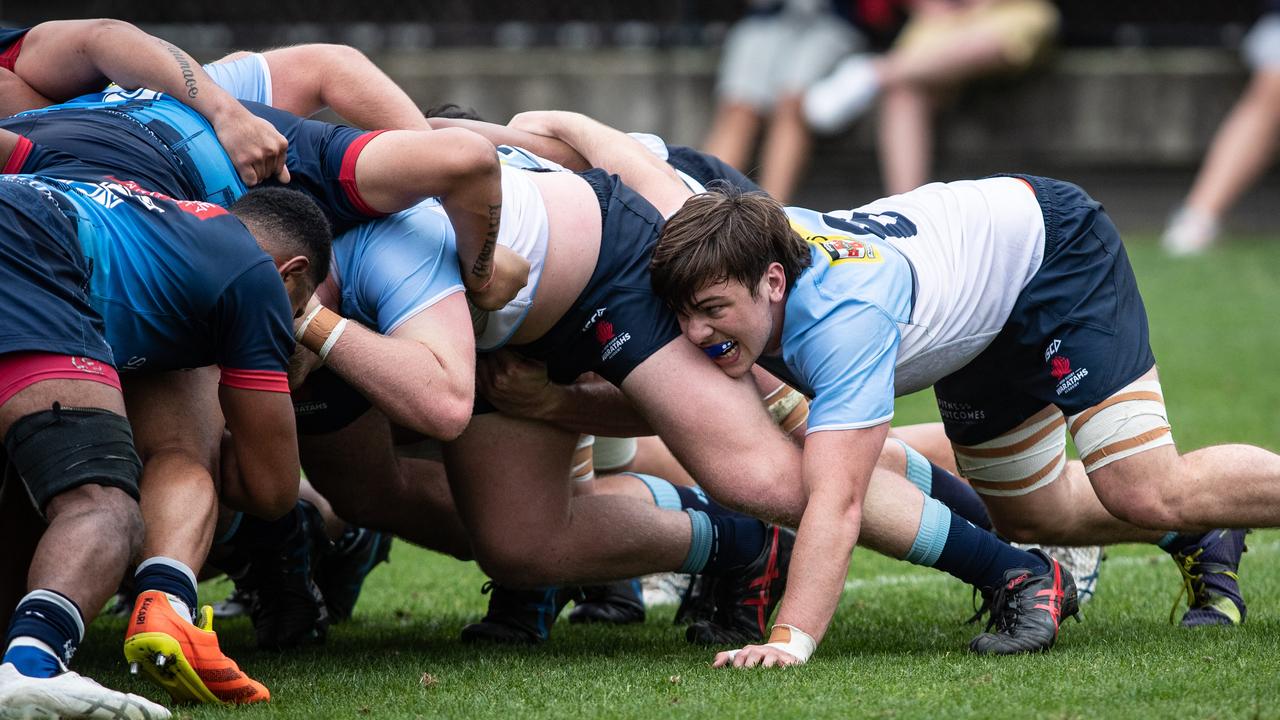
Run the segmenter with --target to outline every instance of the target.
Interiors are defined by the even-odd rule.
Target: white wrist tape
[[[325,307],[319,304],[309,312],[304,318],[302,322],[295,331],[295,341],[301,341],[308,327],[314,319]]]
[[[802,665],[810,658],[816,649],[817,644],[814,638],[795,626],[784,624],[775,624],[770,635],[770,641],[765,645],[777,648],[795,657]]]
[[[764,646],[779,649],[795,657],[799,664],[804,664],[812,655],[816,648],[817,644],[813,637],[793,625],[781,624],[774,624],[769,640]],[[744,649],[729,650],[730,662]]]
[[[345,330],[349,323],[349,319],[343,318],[337,324],[323,343],[318,353],[320,360],[325,361],[328,355],[338,340]]]

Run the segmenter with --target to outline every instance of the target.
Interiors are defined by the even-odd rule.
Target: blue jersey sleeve
[[[410,209],[350,231],[335,241],[335,253],[340,267],[344,313],[356,318],[383,334],[390,334],[407,320],[450,295],[464,290],[457,261],[454,230],[435,201],[427,201]]]
[[[848,299],[825,311],[820,320],[807,326],[786,341],[786,360],[807,383],[813,392],[808,431],[861,429],[887,422],[893,417],[895,388],[894,375],[899,337],[897,323],[876,305]]]
[[[264,56],[259,53],[253,53],[233,61],[207,64],[202,67],[215,83],[238,100],[255,102],[270,106],[272,102],[272,88],[270,72]]]
[[[236,277],[224,290],[216,302],[211,320],[216,336],[217,361],[222,370],[222,384],[245,389],[288,393],[287,365],[294,348],[291,305],[277,271],[269,259],[263,259]]]

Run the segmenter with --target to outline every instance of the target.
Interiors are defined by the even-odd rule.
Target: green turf
[[[372,575],[354,620],[332,629],[327,646],[280,655],[255,651],[247,620],[226,621],[219,627],[224,648],[273,689],[274,701],[267,706],[235,709],[182,708],[179,717],[196,718],[650,718],[654,717],[1089,718],[1280,718],[1280,531],[1254,533],[1244,565],[1250,620],[1243,628],[1187,631],[1168,625],[1169,609],[1177,590],[1177,571],[1162,553],[1141,545],[1113,548],[1103,568],[1099,597],[1087,607],[1084,623],[1067,623],[1057,650],[1044,656],[992,659],[971,657],[964,648],[977,629],[961,624],[970,612],[970,594],[956,581],[861,551],[855,554],[850,585],[830,634],[809,666],[780,672],[712,671],[708,652],[686,646],[668,608],[654,611],[644,626],[609,629],[559,625],[545,648],[476,651],[456,643],[458,629],[484,611],[477,568],[397,544],[392,562]],[[1204,259],[1173,261],[1160,256],[1148,237],[1130,247],[1152,322],[1153,339],[1176,436],[1184,450],[1228,440],[1280,447],[1280,383],[1276,378],[1280,347],[1280,242],[1234,241]],[[92,628],[76,668],[114,686],[159,694],[126,674],[119,657],[123,620],[102,620]],[[937,418],[927,394],[904,400],[897,416],[903,423]],[[225,583],[204,587],[202,600],[212,601],[226,592]]]

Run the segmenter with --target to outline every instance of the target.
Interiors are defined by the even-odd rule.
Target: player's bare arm
[[[632,137],[581,114],[556,111],[534,111],[517,114],[510,122],[510,126],[533,133],[557,138],[567,143],[583,156],[593,167],[599,167],[616,174],[629,186],[654,205],[667,218],[681,207],[692,194],[668,164],[654,155]]]
[[[507,125],[507,126],[476,120],[461,118],[450,118],[434,117],[430,120],[434,127],[458,127],[470,130],[483,136],[495,145],[508,145],[521,148],[575,171],[588,170],[591,166],[583,156],[564,141],[554,137],[538,134]]]
[[[23,110],[44,107],[55,103],[52,100],[37,92],[27,83],[12,71],[0,67],[0,115],[7,116]]]
[[[268,122],[252,115],[232,97],[216,85],[193,58],[183,50],[128,23],[115,19],[51,21],[33,27],[27,34],[13,70],[36,94],[62,102],[83,93],[98,90],[108,80],[127,88],[149,88],[169,94],[202,114],[211,123],[246,185],[252,186],[272,175],[287,183],[289,174],[284,165],[287,142]]]
[[[868,429],[817,432],[807,438],[804,453],[804,484],[807,502],[798,531],[788,579],[788,592],[782,602],[769,643],[718,654],[715,661],[717,667],[731,664],[736,667],[783,666],[805,662],[825,633],[836,610],[848,571],[849,559],[860,533],[863,502],[871,475],[888,433],[888,422]]]
[[[476,304],[483,309],[496,310],[515,297],[495,298],[483,294],[492,281],[502,201],[501,170],[493,145],[481,136],[458,127],[424,132],[390,131],[377,135],[361,153],[356,165],[356,181],[361,195],[371,208],[379,212],[390,213],[405,209],[428,197],[439,197],[456,233],[458,257],[464,283]]]
[[[344,325],[339,334],[334,327],[326,337],[304,332],[301,343],[322,356],[325,364],[355,387],[394,422],[431,437],[452,441],[464,430],[470,419],[474,397],[475,351],[469,313],[462,295],[455,293],[407,320],[388,335],[376,333],[350,320],[339,319]],[[340,336],[328,346],[324,346],[335,334]]]
[[[262,53],[271,74],[272,105],[300,116],[309,116],[328,107],[351,125],[367,129],[429,130],[433,127],[408,95],[358,49],[346,45],[317,43],[272,49]],[[228,62],[244,56],[245,52],[236,52],[216,62]]]
[[[218,398],[230,432],[236,438],[234,455],[238,471],[227,478],[227,485],[222,488],[222,499],[228,506],[265,519],[276,519],[292,509],[298,497],[300,474],[297,438],[291,400],[288,393],[242,389],[221,385]]]

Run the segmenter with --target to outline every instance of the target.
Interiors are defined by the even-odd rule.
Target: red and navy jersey
[[[0,127],[28,138],[34,145],[22,166],[9,172],[35,173],[88,181],[107,176],[128,178],[170,196],[228,205],[245,192],[227,154],[204,117],[177,100],[151,91],[113,91],[88,95],[71,102],[31,111],[0,121]],[[257,103],[245,102],[246,109],[272,123],[288,142],[287,164],[292,178],[287,187],[309,194],[327,215],[336,234],[384,214],[372,210],[360,196],[355,183],[355,165],[360,152],[377,133],[306,119]]]
[[[101,315],[118,370],[124,371],[162,371],[218,364],[222,369],[222,384],[245,389],[288,392],[286,368],[294,346],[291,305],[272,258],[259,248],[253,236],[236,217],[217,205],[194,201],[176,201],[130,182],[115,181],[81,182],[20,174],[0,180],[28,184],[50,194],[60,206],[76,216],[78,242],[90,269],[89,293],[91,306]]]
[[[0,28],[0,68],[12,71],[19,55],[24,37],[30,28]]]

